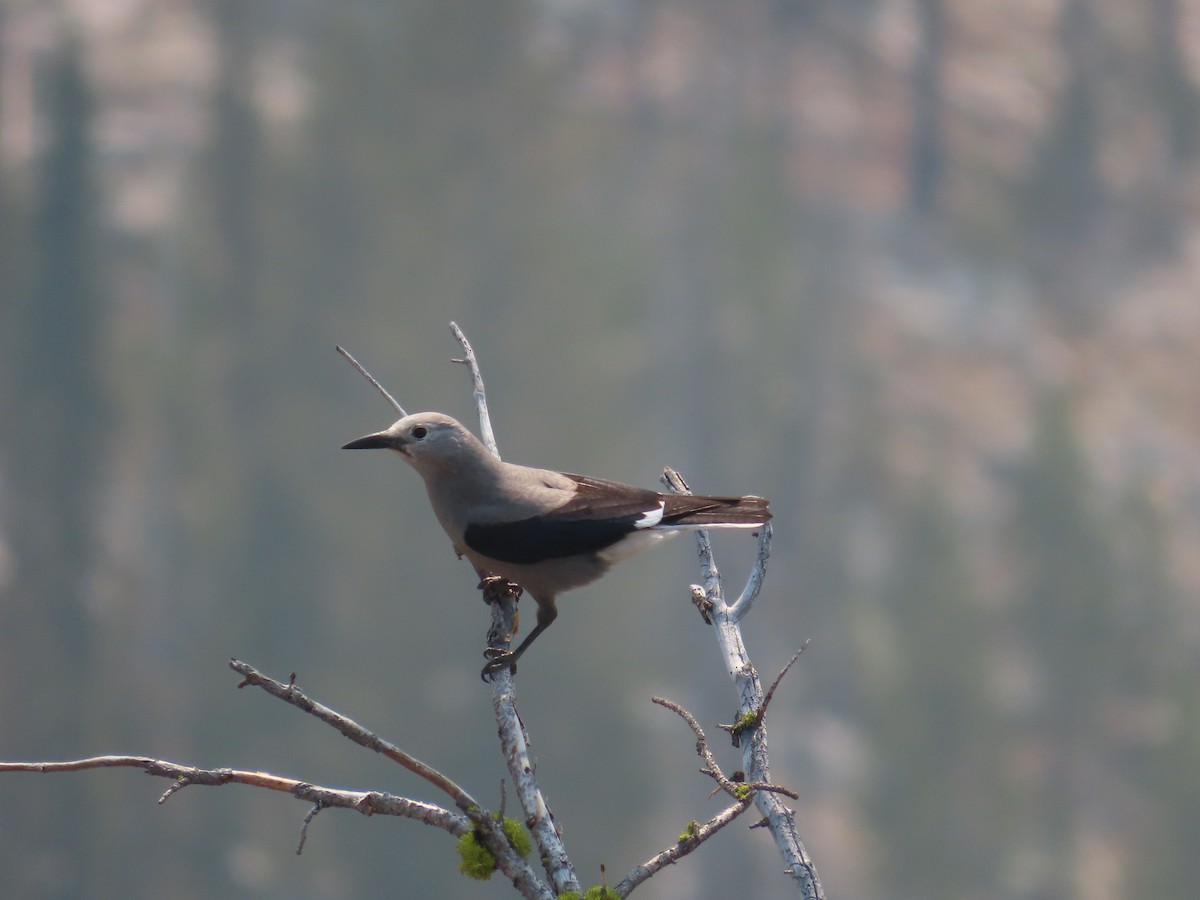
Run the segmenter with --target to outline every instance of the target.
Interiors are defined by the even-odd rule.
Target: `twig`
[[[770,685],[765,694],[758,716],[760,722],[773,698],[776,690],[787,673],[810,643],[810,640],[805,640],[803,644],[798,648],[790,659],[782,668]]]
[[[485,446],[499,459],[500,455],[493,432],[488,410],[484,382],[473,349],[465,335],[457,324],[453,321],[448,325],[454,336],[463,348],[465,358],[452,360],[458,363],[467,365],[471,375],[473,386],[473,394],[477,407],[481,432],[481,438]]]
[[[301,855],[307,838],[308,827],[317,814],[319,814],[325,807],[319,800],[313,806],[305,817],[303,821],[296,851],[297,856]]]
[[[345,716],[309,698],[295,686],[295,675],[287,685],[263,675],[251,666],[238,660],[231,660],[229,666],[244,677],[238,687],[257,686],[274,696],[312,715],[333,727],[353,742],[389,758],[446,793],[466,816],[480,839],[495,858],[497,866],[526,897],[553,896],[537,877],[530,865],[512,849],[499,823],[489,814],[463,789],[447,776],[419,760]]]
[[[737,599],[730,607],[729,615],[734,622],[740,621],[742,617],[748,613],[754,601],[759,594],[765,577],[767,560],[770,554],[770,546],[773,533],[770,522],[764,524],[759,534],[758,551],[755,562],[744,588]]]
[[[752,714],[743,716],[736,724],[719,726],[731,735],[735,747],[742,746],[741,741],[742,735],[753,732],[763,722],[766,711],[777,689],[783,678],[810,642],[806,640],[779,672],[766,692],[761,703]]]
[[[751,800],[747,799],[730,805],[702,825],[690,823],[689,827],[678,842],[666,848],[645,862],[631,870],[627,876],[613,888],[618,896],[623,898],[627,896],[638,886],[666,866],[689,854],[704,842],[743,813],[750,805]]]
[[[763,790],[778,793],[798,800],[798,793],[788,788],[771,784],[738,780],[739,772],[732,777],[726,776],[709,749],[707,738],[698,722],[690,712],[676,702],[660,697],[653,697],[652,702],[676,713],[689,725],[697,739],[697,752],[706,765],[700,772],[713,778],[726,793],[738,800],[746,799],[755,791]]]
[[[108,768],[140,768],[149,775],[171,779],[175,782],[159,798],[160,805],[186,786],[214,786],[241,784],[286,793],[324,808],[334,807],[355,810],[365,815],[382,814],[414,819],[458,835],[465,833],[473,827],[468,815],[451,811],[438,806],[379,791],[361,792],[319,786],[266,772],[241,770],[228,768],[204,769],[148,757],[124,755],[108,755],[61,762],[0,762],[0,772],[17,771],[49,773]]]
[[[383,396],[398,413],[402,418],[408,415],[404,409],[386,389],[345,349],[339,345],[335,345],[336,351],[349,361]]]
[[[296,687],[293,676],[288,685],[266,676],[248,664],[232,658],[229,663],[230,668],[242,675],[244,680],[237,687],[255,686],[317,718],[334,728],[353,742],[382,755],[414,773],[451,797],[457,807],[465,812],[472,808],[479,808],[477,801],[455,782],[442,773],[412,756],[349,718],[311,699]]]

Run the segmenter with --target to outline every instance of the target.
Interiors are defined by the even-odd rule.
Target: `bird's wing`
[[[575,485],[575,490],[563,503],[540,514],[508,522],[469,523],[465,530],[464,541],[470,549],[487,557],[509,563],[529,565],[550,559],[597,553],[617,543],[630,534],[659,523],[664,507],[663,498],[651,491],[619,483],[564,473]]]
[[[577,483],[577,492],[570,506],[578,504],[590,509],[619,511],[623,503],[635,507],[646,513],[662,508],[662,516],[654,515],[653,521],[645,521],[638,527],[667,528],[684,528],[758,526],[772,518],[767,499],[754,496],[705,496],[674,494],[662,494],[590,476],[567,475]]]
[[[517,564],[532,564],[549,559],[599,553],[642,530],[691,529],[707,527],[756,527],[771,518],[765,499],[756,497],[715,497],[663,494],[613,481],[563,472],[576,488],[565,502],[541,514],[510,522],[470,523],[465,530],[464,540],[471,549],[492,559]]]

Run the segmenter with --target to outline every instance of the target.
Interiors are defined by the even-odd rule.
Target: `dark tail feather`
[[[756,496],[734,497],[714,497],[679,495],[665,495],[666,505],[660,527],[702,528],[709,527],[755,527],[768,521],[773,517],[768,508],[768,499]]]

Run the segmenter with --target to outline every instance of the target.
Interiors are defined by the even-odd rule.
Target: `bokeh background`
[[[1191,0],[741,0],[502,0],[3,0],[0,4],[0,759],[57,759],[120,752],[278,772],[312,782],[441,798],[278,701],[235,687],[230,655],[287,678],[436,765],[494,806],[503,776],[479,656],[488,619],[471,575],[433,523],[418,479],[394,458],[337,449],[393,418],[380,398],[332,349],[344,343],[411,409],[436,408],[474,422],[468,382],[446,324],[457,319],[477,347],[506,458],[653,485],[664,463],[679,467],[698,490],[768,494],[778,519],[769,580],[745,631],[754,660],[768,678],[805,639],[813,641],[777,695],[768,720],[775,777],[799,790],[798,825],[832,898],[1169,898],[1195,895],[1200,827],[1200,4]],[[115,771],[0,778],[0,871],[8,897],[508,897],[511,886],[459,877],[451,838],[410,822],[328,811],[312,824],[303,856],[293,855],[305,807],[286,797],[238,787],[188,790],[157,807],[164,782]],[[689,706],[713,734],[735,707],[730,683],[686,593],[697,567],[682,540],[561,601],[562,617],[522,664],[519,695],[546,789],[585,884],[625,872],[715,810],[684,725],[648,700],[661,693]],[[789,896],[772,843],[745,820],[649,883],[638,896],[701,899]],[[734,534],[717,546],[731,582],[745,575],[754,543]]]

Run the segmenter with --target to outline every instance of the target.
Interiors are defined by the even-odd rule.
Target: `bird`
[[[500,576],[524,589],[537,603],[536,625],[514,651],[489,650],[489,661],[481,674],[485,681],[505,666],[515,671],[516,662],[559,615],[555,601],[561,593],[591,584],[616,564],[683,531],[713,528],[758,529],[772,518],[767,499],[756,496],[703,496],[661,493],[605,479],[508,463],[489,451],[473,433],[453,417],[436,411],[406,414],[386,429],[348,442],[342,449],[387,449],[396,452],[422,477],[433,512],[459,557],[465,557],[480,571]]]

